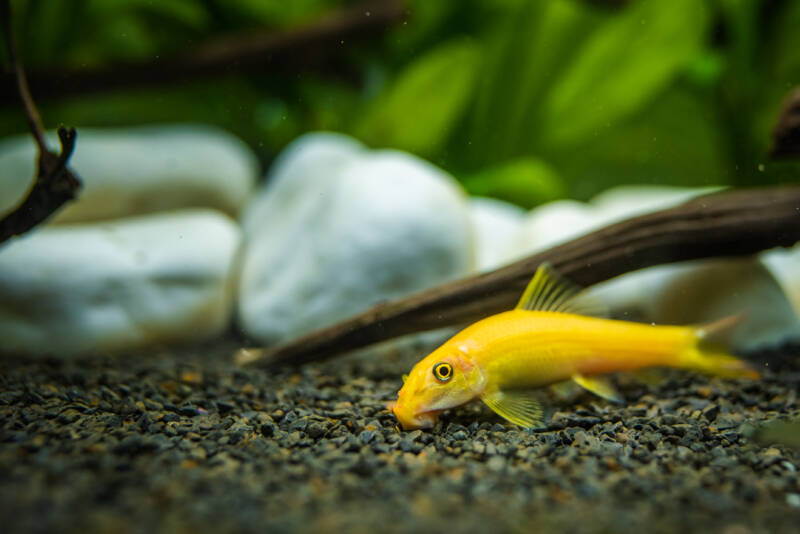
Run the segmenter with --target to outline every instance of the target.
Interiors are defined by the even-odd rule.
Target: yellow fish
[[[415,365],[398,394],[398,400],[389,406],[405,430],[432,427],[443,411],[480,399],[500,416],[523,427],[542,427],[544,418],[542,404],[531,392],[535,388],[571,379],[584,388],[608,400],[621,401],[620,395],[602,374],[656,367],[670,367],[692,370],[721,376],[758,378],[759,374],[744,362],[707,342],[708,334],[732,324],[729,318],[704,327],[678,326],[660,326],[591,317],[602,311],[580,288],[557,277],[545,263],[536,272],[515,309],[488,317],[464,329]]]

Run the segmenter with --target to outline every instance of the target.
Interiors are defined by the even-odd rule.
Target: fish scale
[[[541,265],[532,279],[515,309],[488,317],[464,329],[415,365],[398,394],[398,400],[391,407],[404,429],[432,427],[442,411],[479,399],[504,418],[522,426],[533,427],[542,426],[544,411],[537,396],[530,394],[534,388],[571,379],[581,386],[606,399],[621,402],[621,397],[603,375],[609,373],[655,367],[676,367],[729,377],[757,378],[758,374],[744,362],[707,342],[707,337],[718,328],[730,327],[736,323],[727,317],[718,323],[701,327],[687,326],[660,326],[586,316],[579,313],[602,313],[602,307],[578,287],[560,278],[546,265]]]
[[[695,341],[694,329],[687,327],[654,327],[650,325],[591,318],[562,313],[515,310],[490,317],[484,321],[504,322],[509,333],[501,338],[487,341],[484,350],[475,356],[490,372],[491,381],[499,385],[518,387],[541,385],[569,379],[576,373],[588,375],[631,370],[657,366],[676,366],[680,351]],[[468,336],[481,335],[480,328],[475,331],[461,333]]]

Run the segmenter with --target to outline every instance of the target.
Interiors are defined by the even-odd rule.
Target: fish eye
[[[433,373],[436,378],[442,382],[447,382],[452,378],[453,370],[452,366],[448,363],[444,362],[441,362],[434,365],[433,369]]]

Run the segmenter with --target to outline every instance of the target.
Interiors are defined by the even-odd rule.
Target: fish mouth
[[[406,431],[418,429],[428,429],[433,427],[438,420],[438,416],[444,410],[435,410],[413,413],[409,413],[399,401],[386,406],[394,413],[403,429]]]

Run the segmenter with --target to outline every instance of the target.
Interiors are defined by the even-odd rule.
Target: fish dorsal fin
[[[483,394],[481,398],[493,411],[508,421],[526,428],[544,427],[544,412],[540,401],[535,397],[533,392],[524,390],[516,390],[508,391],[496,390],[490,393]]]
[[[618,403],[622,403],[623,399],[621,395],[606,377],[592,376],[587,376],[579,374],[573,374],[572,380],[585,389],[607,400]]]
[[[542,263],[538,268],[522,295],[515,309],[534,311],[544,311],[596,316],[607,316],[607,309],[595,299],[587,294],[584,289],[562,278],[546,263]]]

